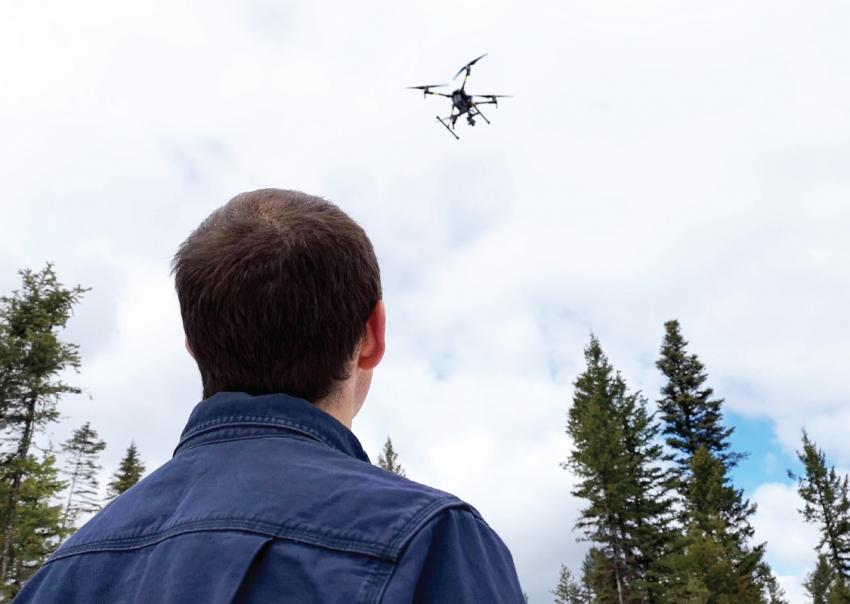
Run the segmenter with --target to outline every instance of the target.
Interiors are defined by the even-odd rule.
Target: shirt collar
[[[181,436],[180,442],[174,452],[175,456],[191,439],[223,428],[244,427],[274,427],[286,429],[303,434],[353,457],[369,462],[368,457],[356,436],[339,421],[306,400],[282,394],[252,395],[241,392],[219,392],[196,405]]]

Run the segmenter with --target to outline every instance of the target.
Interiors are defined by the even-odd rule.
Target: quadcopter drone
[[[442,84],[415,86],[407,87],[411,89],[423,90],[423,96],[434,95],[450,98],[452,102],[452,107],[450,115],[444,118],[437,116],[437,120],[458,140],[459,136],[454,132],[457,119],[465,114],[468,125],[475,126],[475,117],[481,117],[487,124],[491,123],[480,110],[479,105],[488,104],[498,105],[498,98],[510,97],[512,95],[490,94],[469,94],[464,90],[471,71],[471,67],[487,54],[484,54],[466,64],[458,71],[453,80],[457,78],[460,74],[465,72],[462,86],[451,93],[436,92],[431,89],[448,86],[450,84]]]

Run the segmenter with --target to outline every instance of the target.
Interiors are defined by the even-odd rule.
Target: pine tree
[[[837,576],[828,594],[827,600],[828,604],[850,604],[850,588],[845,580]]]
[[[766,563],[762,563],[759,575],[763,598],[761,599],[767,604],[789,604],[785,598],[785,591],[780,585],[776,577]]]
[[[68,478],[69,485],[67,502],[64,509],[63,522],[64,526],[68,528],[72,527],[80,513],[92,513],[100,510],[98,473],[102,469],[98,462],[98,456],[107,445],[99,438],[97,433],[87,421],[83,426],[73,432],[72,436],[61,447],[68,457],[64,472]]]
[[[140,458],[135,443],[132,441],[120,463],[119,469],[115,472],[112,479],[108,485],[107,500],[112,500],[127,490],[138,482],[141,478],[145,471],[145,467]]]
[[[555,604],[589,604],[589,596],[583,589],[581,585],[573,576],[571,572],[566,566],[562,565],[560,570],[558,583],[556,587],[552,592]]]
[[[596,544],[597,556],[610,562],[617,602],[650,601],[656,597],[654,593],[667,538],[666,519],[669,509],[666,478],[660,468],[662,450],[654,441],[658,430],[646,409],[646,402],[637,394],[630,394],[622,377],[614,371],[596,338],[592,337],[585,351],[586,369],[576,380],[573,401],[568,416],[567,431],[573,442],[573,449],[567,462],[562,467],[572,470],[579,480],[573,494],[588,501],[575,526],[582,529],[586,538]]]
[[[682,337],[679,322],[673,319],[665,323],[665,336],[656,365],[667,380],[661,390],[662,397],[658,402],[668,446],[673,450],[673,460],[678,464],[681,475],[687,475],[694,455],[702,446],[729,468],[733,467],[744,456],[729,451],[729,437],[734,429],[724,427],[722,421],[722,399],[713,398],[714,392],[712,388],[704,386],[707,376],[704,366],[695,354],[689,354],[686,349],[688,342]]]
[[[588,602],[594,604],[617,604],[619,600],[616,578],[614,572],[614,566],[611,559],[598,548],[592,546],[588,551],[583,562],[581,584],[584,591],[588,596]]]
[[[674,591],[683,590],[701,593],[707,589],[708,602],[722,601],[723,596],[741,602],[768,602],[771,572],[763,560],[764,544],[750,545],[754,533],[750,520],[757,507],[744,498],[743,491],[734,487],[730,477],[731,470],[746,455],[731,451],[729,438],[734,429],[723,426],[722,399],[714,398],[714,391],[705,385],[707,374],[704,366],[696,355],[688,352],[677,321],[668,321],[665,325],[665,335],[657,365],[666,379],[661,390],[662,397],[658,402],[671,459],[676,465],[676,485],[680,502],[680,523],[684,533],[676,546]]]
[[[59,471],[55,463],[55,456],[47,451],[40,460],[31,455],[26,459],[25,477],[22,482],[18,501],[19,509],[15,517],[15,524],[11,533],[12,541],[9,577],[3,586],[0,601],[10,601],[24,584],[57,548],[66,535],[62,522],[62,506],[57,497],[65,487],[65,483],[59,479]],[[10,483],[3,481],[0,485],[0,501],[5,502]]]
[[[377,465],[385,470],[392,472],[401,476],[406,476],[405,470],[403,468],[398,462],[398,456],[394,449],[390,437],[388,437],[384,445],[383,451],[379,456]]]
[[[729,518],[729,510],[736,510],[740,504],[740,493],[729,485],[724,464],[705,448],[699,448],[693,457],[684,499],[684,533],[677,547],[678,553],[671,557],[672,576],[668,596],[672,601],[716,603],[733,602],[744,604],[767,602],[762,578],[767,566],[762,562],[763,550],[761,546],[751,549],[741,541],[741,536]]]
[[[812,604],[830,604],[830,594],[836,582],[836,573],[827,556],[823,554],[819,554],[817,564],[815,570],[807,576],[804,586],[806,590],[812,599]]]
[[[798,481],[798,491],[805,504],[800,511],[806,521],[817,525],[821,533],[821,538],[816,548],[819,553],[824,553],[828,558],[833,569],[842,583],[846,583],[850,577],[850,499],[848,495],[848,476],[838,477],[834,467],[827,468],[823,451],[819,450],[804,431],[802,436],[803,450],[796,453],[804,468],[804,475],[797,476],[789,471],[789,476]]]
[[[79,370],[80,362],[77,346],[60,340],[58,332],[65,327],[74,307],[86,290],[78,286],[68,290],[58,280],[52,266],[48,264],[42,271],[21,270],[22,288],[8,297],[0,297],[0,433],[4,444],[0,461],[3,483],[2,517],[0,521],[0,580],[7,581],[10,575],[15,528],[18,524],[21,494],[28,470],[32,469],[30,454],[34,435],[59,418],[57,404],[62,395],[81,391],[67,384],[58,377],[67,369]]]

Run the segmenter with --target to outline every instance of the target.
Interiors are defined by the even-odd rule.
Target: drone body
[[[422,90],[424,96],[432,95],[441,96],[451,99],[452,107],[450,115],[445,117],[437,116],[437,120],[457,139],[459,138],[455,131],[456,119],[465,114],[468,125],[475,126],[475,117],[481,117],[487,124],[491,123],[480,110],[479,105],[488,104],[498,105],[498,98],[507,97],[511,95],[492,94],[484,95],[467,93],[465,87],[471,72],[471,67],[487,54],[480,56],[463,66],[457,73],[453,79],[457,78],[461,73],[465,74],[461,87],[455,90],[450,94],[432,91],[431,89],[449,86],[445,84],[414,86],[407,88]]]

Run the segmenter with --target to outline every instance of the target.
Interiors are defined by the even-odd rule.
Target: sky
[[[509,545],[531,603],[549,602],[562,562],[577,571],[587,546],[572,529],[582,502],[569,495],[575,479],[559,466],[571,449],[563,426],[591,331],[630,385],[655,401],[661,381],[655,365],[666,319],[677,318],[736,429],[735,447],[751,453],[734,478],[759,507],[753,524],[792,603],[805,601],[800,583],[815,564],[816,531],[801,521],[794,486],[786,476],[804,427],[839,468],[850,468],[848,361],[850,357],[850,169],[850,4],[823,0],[644,0],[357,2],[216,1],[78,2],[0,0],[0,293],[18,286],[17,269],[52,262],[64,283],[91,286],[64,335],[81,346],[82,370],[73,379],[85,392],[61,401],[62,421],[43,437],[59,443],[86,420],[105,438],[104,476],[112,472],[132,439],[151,470],[167,461],[200,391],[198,372],[186,352],[168,264],[178,245],[205,216],[239,192],[266,187],[298,189],[331,199],[362,224],[373,240],[382,270],[388,318],[388,350],[354,430],[374,460],[390,434],[409,477],[459,495],[474,505]],[[469,82],[471,92],[514,94],[486,112],[493,124],[459,125],[457,142],[433,118],[448,106],[404,87],[450,80],[463,63],[486,52]]]

